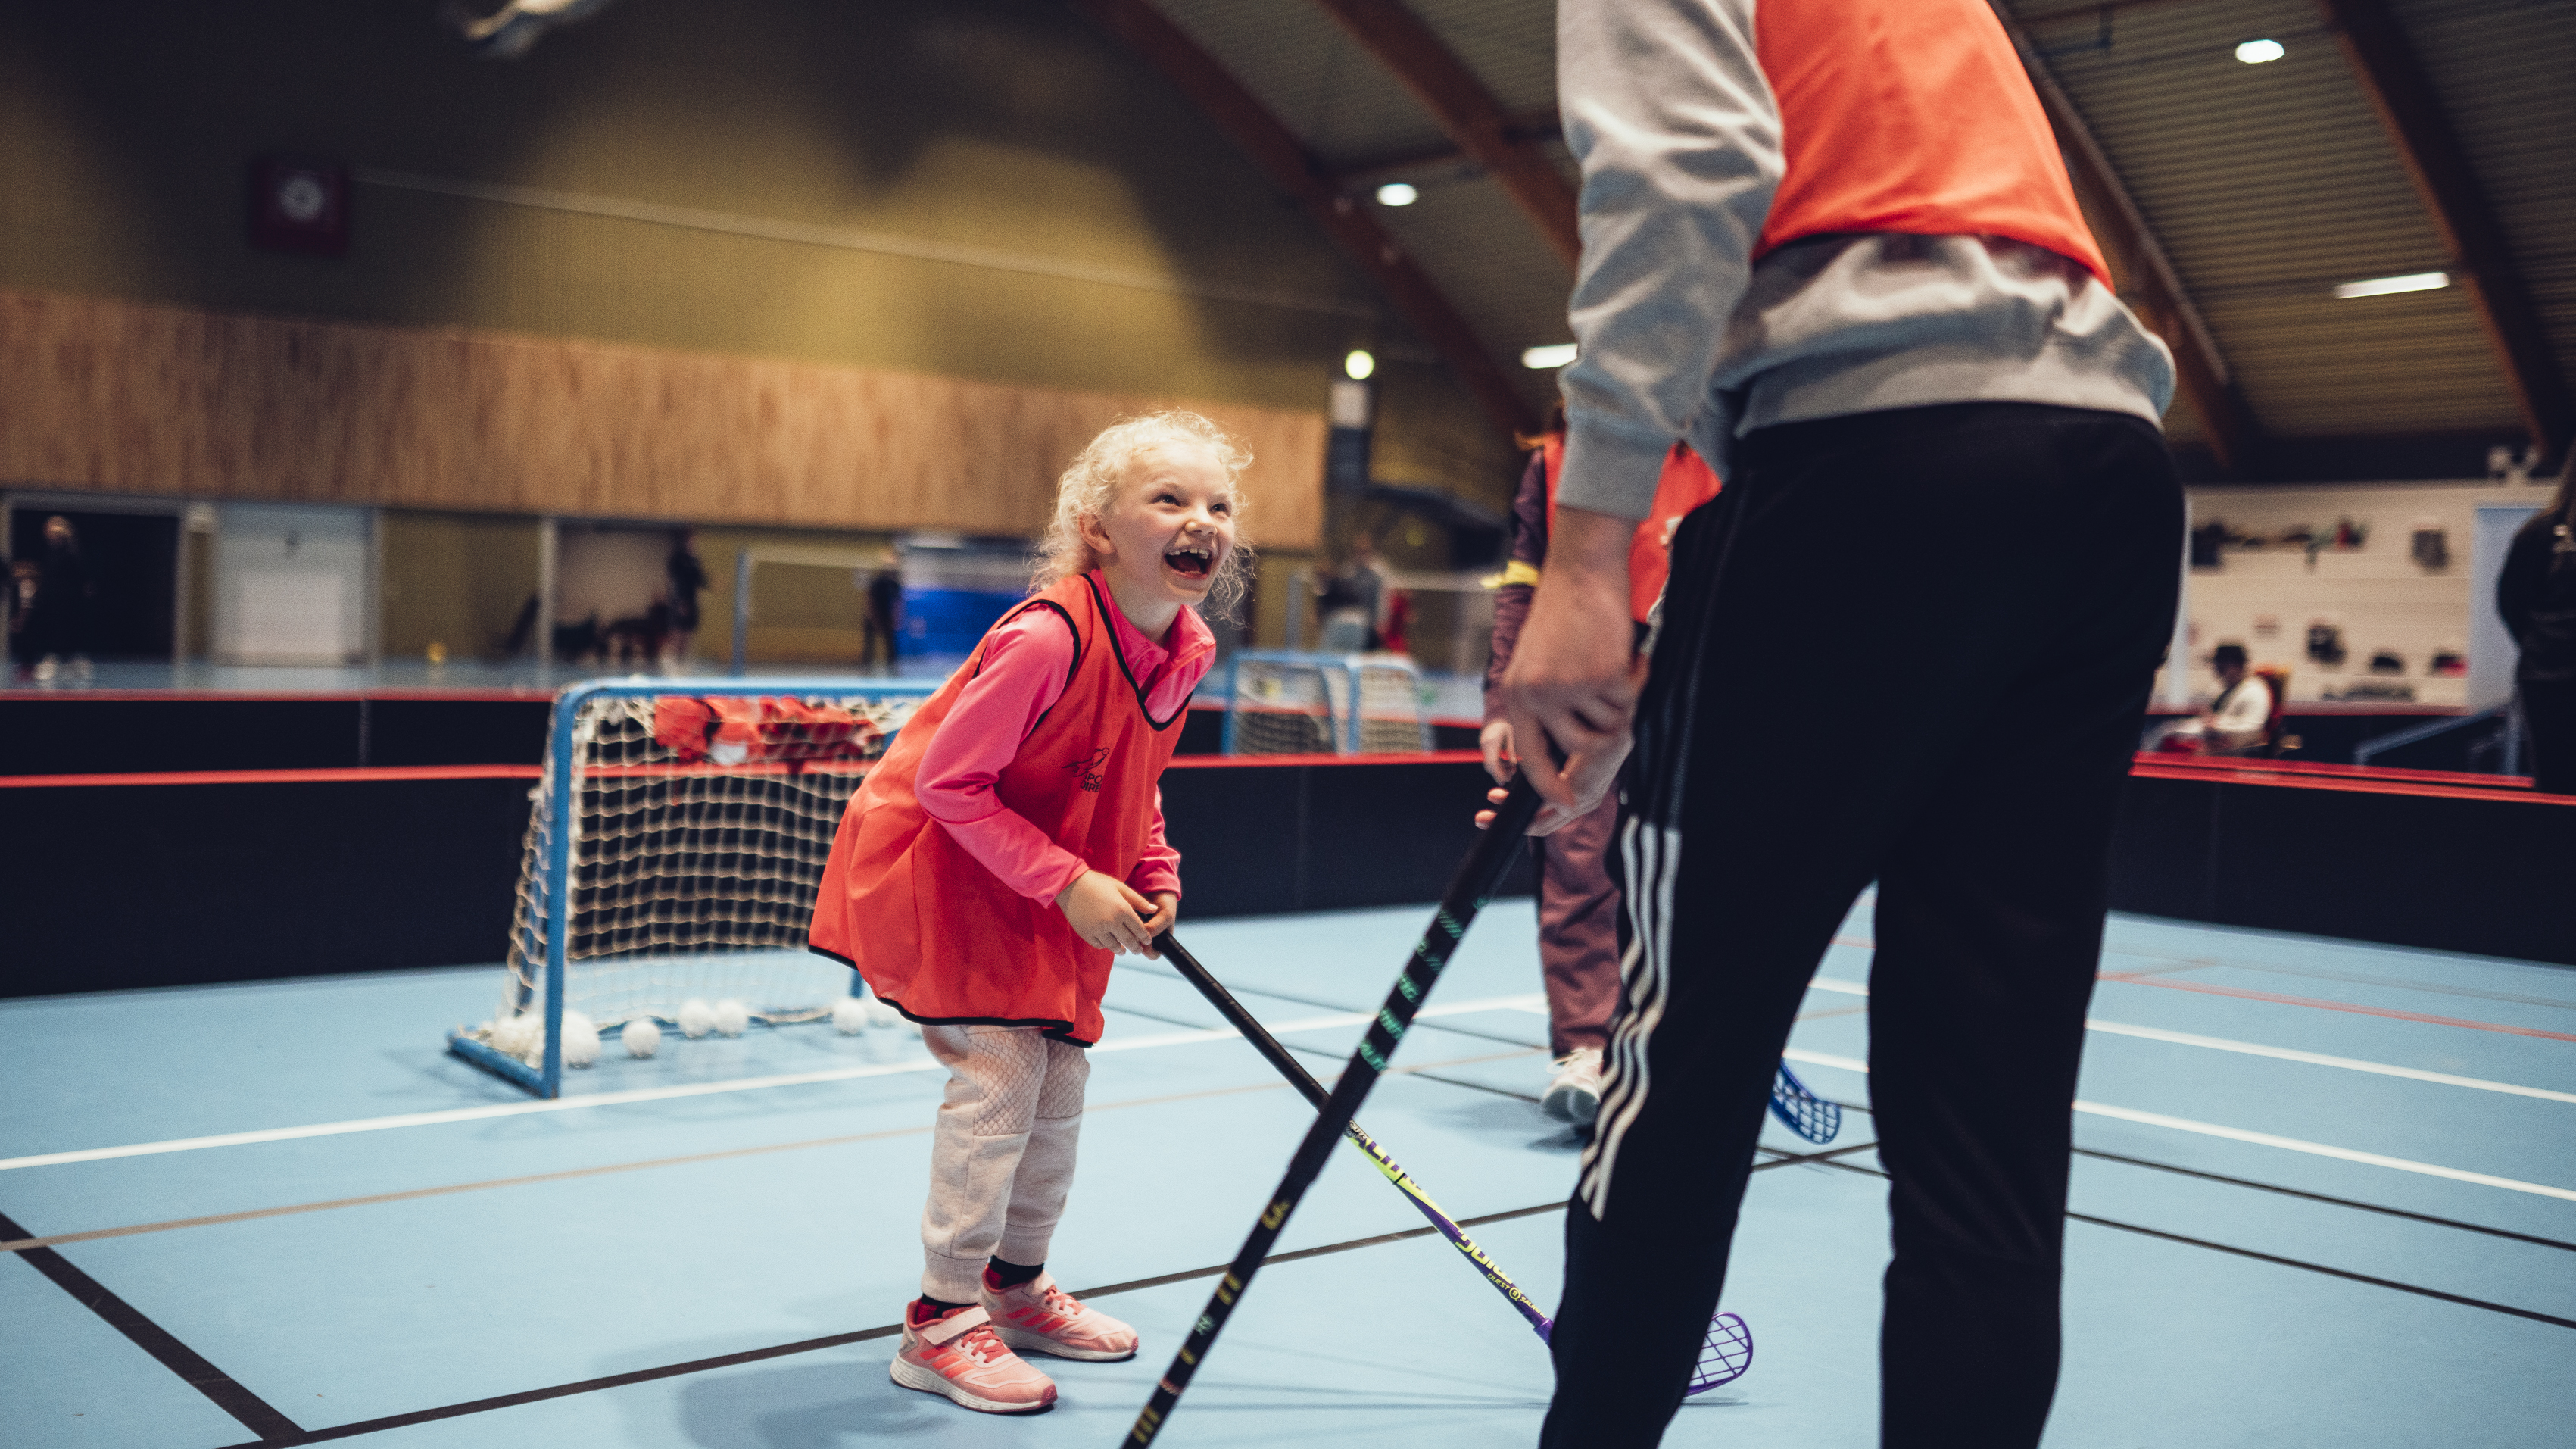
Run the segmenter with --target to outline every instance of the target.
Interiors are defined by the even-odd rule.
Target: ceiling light
[[[2337,299],[2351,299],[2402,293],[2444,289],[2451,284],[2446,272],[2435,271],[2359,280],[2336,285],[2331,291]]]
[[[2279,60],[2286,55],[2286,47],[2275,39],[2262,38],[2244,41],[2235,48],[2234,55],[2237,60],[2248,65],[2257,65]]]
[[[1530,347],[1521,354],[1521,361],[1526,368],[1534,370],[1551,370],[1563,367],[1577,360],[1578,348],[1575,343]]]
[[[1375,198],[1380,204],[1391,207],[1409,206],[1419,199],[1420,193],[1415,186],[1402,182],[1389,182],[1376,189]]]
[[[1364,381],[1374,373],[1375,359],[1369,351],[1355,349],[1347,354],[1343,364],[1346,375],[1353,381]]]

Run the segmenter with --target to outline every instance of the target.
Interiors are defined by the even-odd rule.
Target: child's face
[[[1234,542],[1234,497],[1224,468],[1207,449],[1193,445],[1168,444],[1141,454],[1119,486],[1109,515],[1083,519],[1083,535],[1114,581],[1146,597],[1186,604],[1202,603]]]

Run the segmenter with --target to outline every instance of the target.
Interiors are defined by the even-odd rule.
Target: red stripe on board
[[[2396,780],[2325,778],[2296,778],[2286,775],[2239,774],[2220,777],[2204,770],[2141,764],[2133,764],[2131,775],[2137,778],[2216,782],[2237,785],[2437,798],[2488,800],[2502,803],[2576,806],[2576,796],[2550,795],[2527,790],[2451,787]]]
[[[419,700],[453,702],[546,702],[554,698],[555,689],[536,687],[390,687],[358,691],[276,691],[208,689],[40,688],[22,687],[0,688],[0,702],[51,701],[162,702],[358,702],[372,700]]]
[[[2301,775],[2448,784],[2487,789],[2529,789],[2533,777],[2306,761],[2262,760],[2221,756],[2195,756],[2181,753],[2143,752],[2133,756],[2133,765],[2196,771],[2217,777],[2283,775]]]
[[[1289,766],[1481,763],[1482,754],[1474,749],[1424,752],[1352,755],[1330,754],[1256,755],[1175,755],[1166,768],[1251,768]]]
[[[2576,1034],[2439,1016],[2208,984],[2133,976],[2127,973],[2104,973],[2097,979],[2117,984],[2133,984],[2408,1021],[2576,1043]]]
[[[0,776],[0,788],[132,786],[173,786],[467,779],[537,779],[544,773],[540,765],[455,765],[412,767],[364,767],[303,769]]]

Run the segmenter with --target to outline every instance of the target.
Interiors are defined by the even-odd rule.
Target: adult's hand
[[[1498,782],[1507,784],[1514,772],[1516,761],[1511,726],[1507,720],[1495,720],[1484,725],[1480,733],[1480,747],[1485,767],[1492,778]]]
[[[1520,761],[1541,799],[1563,813],[1540,822],[1549,828],[1588,811],[1607,793],[1628,751],[1634,706],[1645,679],[1645,660],[1634,657],[1628,559],[1636,521],[1572,507],[1559,507],[1550,534],[1548,562],[1499,691]]]

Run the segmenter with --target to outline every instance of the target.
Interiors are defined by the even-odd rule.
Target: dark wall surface
[[[316,697],[296,699],[175,696],[158,698],[0,697],[0,775],[94,774],[226,770],[344,769],[353,767],[541,763],[552,709],[551,698],[483,699]]]
[[[0,962],[0,995],[24,995],[499,961],[508,931],[532,779],[471,778],[240,784],[0,788],[0,874],[9,902]]]
[[[9,900],[0,996],[498,961],[506,938],[532,779],[500,778],[0,788],[0,873]],[[2137,776],[2128,784],[2110,856],[2114,910],[2576,965],[2576,806],[2509,792],[2398,792]],[[1410,758],[1388,762],[1176,765],[1162,779],[1169,838],[1183,854],[1191,919],[1432,902],[1469,846],[1485,779],[1473,760]],[[1504,893],[1529,894],[1532,874],[1524,854]]]
[[[2411,794],[2132,776],[2126,786],[2111,855],[2112,909],[2217,923],[2576,965],[2576,805],[2521,793]]]

